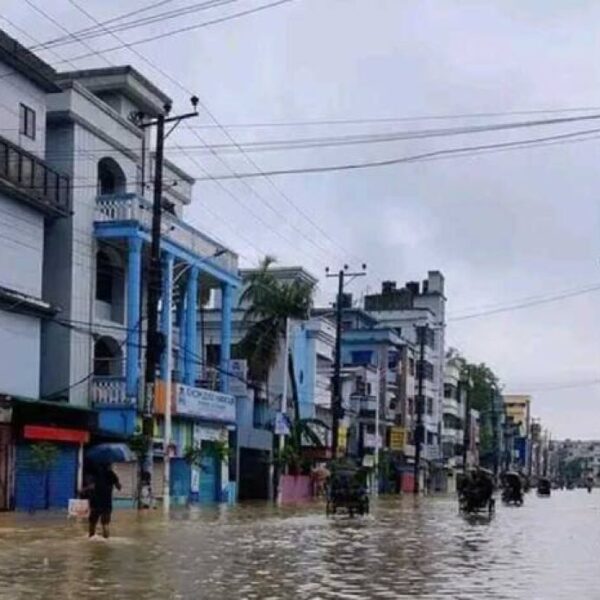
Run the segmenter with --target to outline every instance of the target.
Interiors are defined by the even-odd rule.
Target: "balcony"
[[[459,418],[461,417],[461,409],[456,399],[448,398],[443,398],[443,410],[444,414],[454,415],[452,416]]]
[[[126,392],[126,382],[124,377],[95,376],[92,382],[92,402],[94,406],[117,406],[121,407],[133,405],[131,401],[127,399]]]
[[[377,407],[377,399],[373,396],[365,396],[356,394],[350,395],[350,405],[352,408],[360,417],[374,419]]]
[[[0,136],[0,188],[18,197],[32,206],[50,216],[65,216],[69,214],[71,207],[69,178],[52,169],[42,160]]]
[[[164,238],[170,241],[186,251],[198,257],[211,257],[217,253],[223,253],[211,258],[211,262],[230,272],[237,272],[237,255],[230,251],[223,252],[222,246],[212,239],[167,211],[162,211],[162,229]],[[138,223],[142,230],[148,233],[151,231],[152,219],[152,203],[142,197],[132,193],[99,196],[96,201],[96,208],[95,223]]]

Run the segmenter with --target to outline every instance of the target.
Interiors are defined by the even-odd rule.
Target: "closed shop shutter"
[[[170,462],[171,473],[170,488],[171,496],[187,501],[190,493],[191,475],[191,468],[189,463],[183,458],[173,458]]]
[[[17,448],[16,457],[15,490],[15,505],[17,509],[26,510],[37,510],[49,508],[67,509],[69,499],[75,497],[77,470],[77,446],[62,444],[56,444],[58,450],[55,460],[45,473],[32,464],[31,444],[19,444]]]
[[[200,480],[199,503],[213,503],[217,501],[217,486],[219,483],[218,468],[218,459],[211,456],[203,458],[200,473]]]
[[[163,498],[164,474],[164,464],[162,460],[155,460],[153,466],[153,473],[152,484],[153,496],[156,498]]]
[[[122,488],[123,489],[114,491],[114,498],[122,500],[134,500],[137,496],[138,468],[138,462],[128,462],[126,463],[117,463],[113,464],[113,469],[121,484]]]

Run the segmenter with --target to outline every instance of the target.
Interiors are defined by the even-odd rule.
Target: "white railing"
[[[92,402],[96,405],[126,405],[132,403],[127,399],[126,390],[126,382],[124,377],[109,377],[95,376],[92,385]]]
[[[210,258],[223,247],[207,236],[170,213],[163,210],[162,217],[162,232],[165,237],[195,255],[202,257],[208,257],[210,261],[229,271],[237,271],[237,256],[231,252],[227,251],[214,258]],[[143,229],[150,232],[152,223],[152,204],[147,200],[134,193],[99,196],[96,202],[96,222],[134,221],[139,223]]]

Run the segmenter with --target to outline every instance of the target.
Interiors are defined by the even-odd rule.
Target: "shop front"
[[[170,488],[173,502],[179,504],[185,501],[202,504],[233,501],[235,497],[235,477],[230,477],[230,471],[234,472],[235,450],[231,442],[235,439],[236,403],[234,396],[214,391],[176,383],[173,389],[171,406],[173,423],[171,451],[171,467]],[[164,395],[158,393],[156,411],[160,416],[164,416]],[[162,422],[159,430],[164,431]]]
[[[75,408],[65,404],[12,398],[3,400],[10,405],[11,417],[10,433],[4,424],[0,442],[9,449],[8,457],[0,466],[3,472],[3,491],[0,495],[5,507],[20,510],[66,509],[70,498],[76,497],[77,489],[82,485],[83,461],[83,447],[89,442],[90,434],[97,427],[97,415],[92,411]]]

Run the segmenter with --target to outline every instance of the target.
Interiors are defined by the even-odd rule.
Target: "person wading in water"
[[[111,518],[113,489],[121,490],[121,485],[117,476],[112,469],[112,465],[99,465],[94,474],[92,483],[85,491],[90,503],[89,524],[89,538],[93,537],[96,533],[97,524],[100,521],[102,528],[102,534],[105,539],[109,538],[110,533],[109,528]]]

